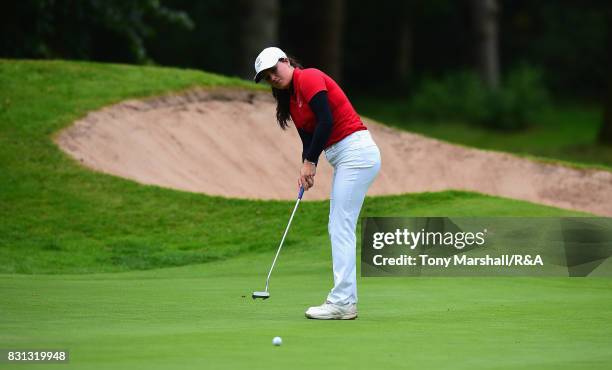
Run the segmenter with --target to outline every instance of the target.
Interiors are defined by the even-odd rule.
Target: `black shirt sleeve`
[[[305,131],[302,129],[298,128],[297,130],[300,137],[303,145],[302,156],[302,163],[305,159],[305,157],[308,150],[311,144],[313,136],[313,133],[309,133]],[[315,163],[319,163],[317,162],[315,161]]]
[[[327,91],[320,91],[311,98],[309,105],[316,118],[317,123],[314,132],[310,137],[310,141],[306,142],[309,134],[304,132],[304,138],[301,132],[300,136],[304,145],[303,158],[315,163],[318,163],[318,159],[326,144],[331,134],[333,119],[327,95]]]

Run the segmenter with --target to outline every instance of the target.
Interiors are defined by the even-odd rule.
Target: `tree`
[[[302,41],[305,45],[301,48],[304,53],[305,59],[312,61],[312,64],[325,72],[337,81],[341,81],[342,59],[342,47],[344,23],[344,15],[345,7],[344,0],[311,0],[304,9],[304,18],[302,27],[307,30]]]
[[[341,80],[342,60],[342,46],[344,19],[344,0],[328,0],[323,2],[328,5],[322,14],[324,15],[321,19],[321,27],[319,30],[320,52],[321,66],[327,70],[329,74],[337,80]]]
[[[608,84],[608,90],[606,98],[604,102],[604,108],[603,121],[598,137],[600,143],[607,146],[612,146],[612,78],[610,78]]]
[[[473,20],[475,32],[478,71],[484,83],[491,89],[496,89],[500,83],[500,73],[498,43],[498,19],[499,5],[498,0],[472,0],[471,4]]]
[[[398,12],[399,18],[398,22],[397,45],[396,43],[397,51],[396,63],[395,67],[397,76],[400,81],[403,82],[407,81],[410,77],[412,72],[413,52],[413,20],[414,2],[401,2],[399,5],[400,8]]]
[[[606,57],[604,61],[607,67],[608,76],[607,83],[607,92],[603,102],[604,106],[603,121],[598,137],[598,141],[603,145],[612,146],[612,63],[612,6],[608,5],[606,16],[608,20],[606,23],[606,42],[607,46],[606,51]]]
[[[241,0],[237,3],[242,14],[240,21],[240,53],[239,76],[246,79],[251,79],[254,72],[253,62],[258,54],[263,48],[271,46],[277,46],[278,36],[279,5],[278,0]]]

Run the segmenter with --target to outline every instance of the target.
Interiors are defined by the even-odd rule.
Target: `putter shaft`
[[[269,283],[272,272],[280,252],[289,229],[293,218],[301,200],[304,192],[304,188],[300,186],[300,189],[298,197],[287,226],[285,230],[279,246],[266,279],[265,293],[267,293],[269,298],[269,293],[268,294],[269,287]],[[253,298],[259,297],[254,293]]]

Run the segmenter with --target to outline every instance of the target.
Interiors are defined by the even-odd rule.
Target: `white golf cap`
[[[261,72],[276,65],[280,58],[287,58],[287,56],[280,48],[274,47],[269,47],[264,49],[263,49],[257,57],[254,64],[255,69],[255,73],[254,80],[257,83],[261,80],[262,76]]]

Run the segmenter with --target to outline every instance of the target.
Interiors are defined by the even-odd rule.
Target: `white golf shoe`
[[[357,309],[356,304],[337,305],[327,301],[325,303],[319,306],[310,307],[305,313],[305,316],[310,319],[333,320],[346,320],[355,319],[357,316]]]

